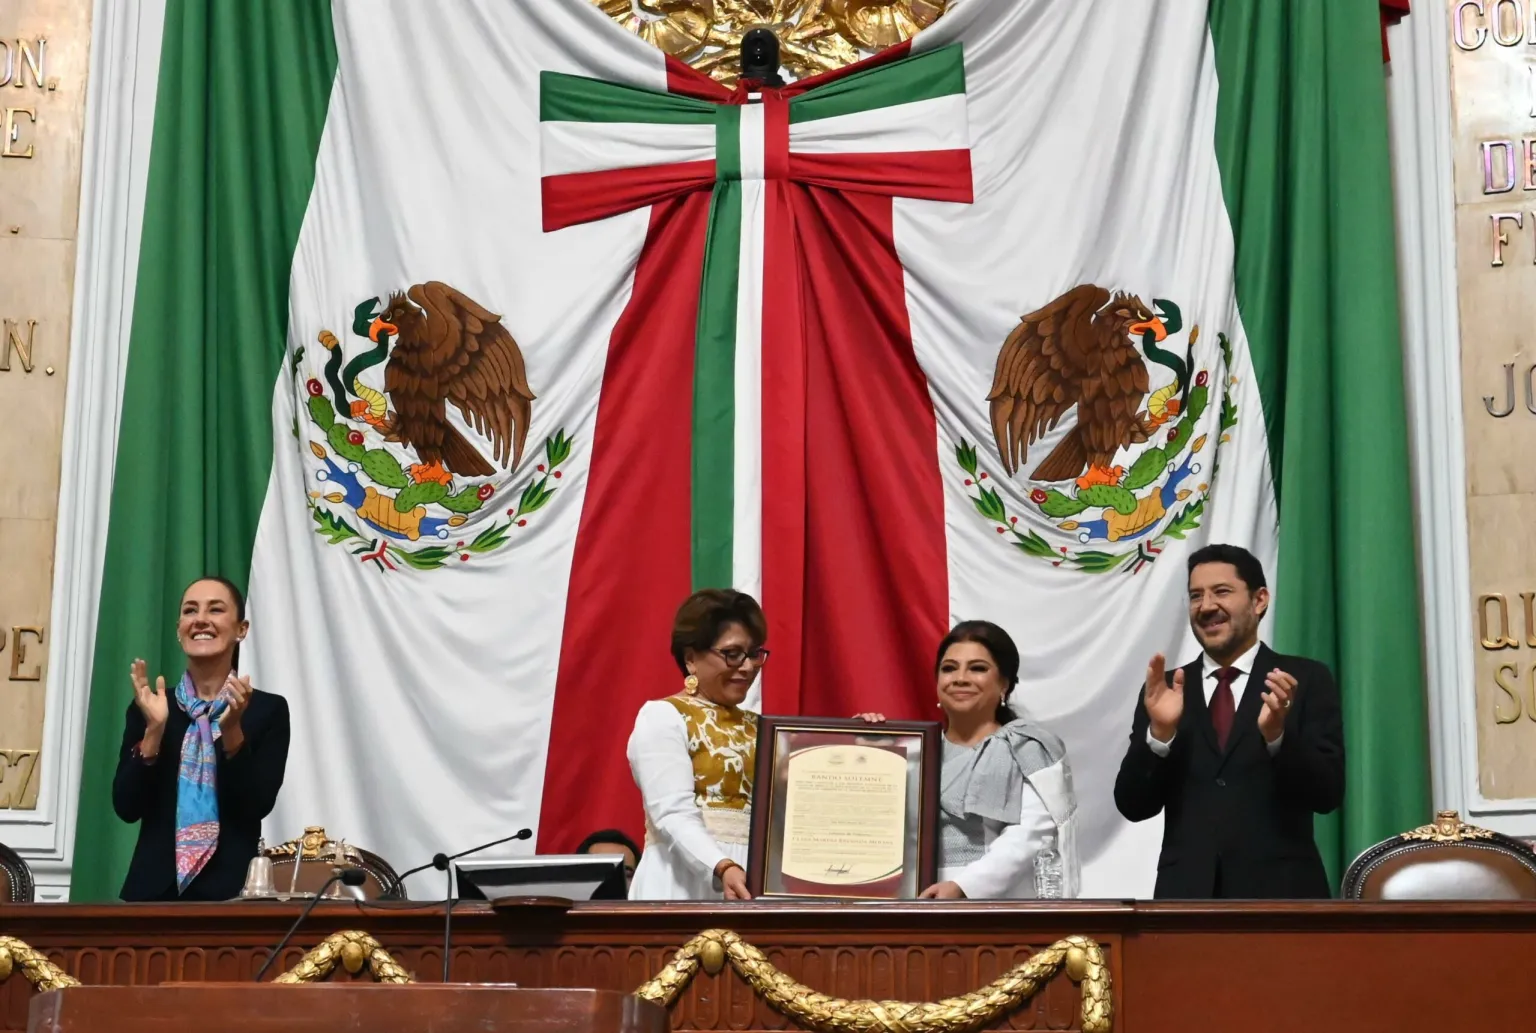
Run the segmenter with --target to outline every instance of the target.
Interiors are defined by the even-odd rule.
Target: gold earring
[[[694,695],[697,693],[699,683],[698,679],[695,675],[690,673],[684,678],[684,687],[687,694]]]

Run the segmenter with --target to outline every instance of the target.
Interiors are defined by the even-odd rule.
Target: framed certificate
[[[874,900],[913,899],[937,878],[938,784],[942,745],[937,722],[891,722],[872,724],[857,720],[764,716],[759,719],[747,884],[754,897],[832,898]]]

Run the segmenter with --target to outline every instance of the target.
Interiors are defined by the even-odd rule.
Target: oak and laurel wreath
[[[1011,536],[1011,544],[1028,555],[1096,575],[1120,570],[1133,575],[1158,558],[1169,539],[1182,540],[1199,527],[1210,488],[1214,485],[1220,466],[1220,447],[1215,448],[1209,480],[1195,492],[1180,489],[1178,501],[1188,501],[1150,541],[1139,541],[1134,549],[1120,551],[1093,549],[1074,551],[1064,546],[1054,547],[1033,529],[1018,530],[1018,517],[1012,514],[998,491],[982,483],[992,478],[980,464],[977,449],[962,437],[955,450],[957,464],[967,476],[963,485],[978,513],[996,526],[997,533]],[[1095,507],[1118,508],[1140,504],[1135,492],[1149,485],[1189,447],[1197,454],[1207,444],[1205,435],[1190,441],[1195,427],[1210,403],[1210,385],[1197,380],[1189,393],[1188,404],[1163,445],[1145,450],[1132,465],[1122,485],[1099,485],[1067,495],[1056,488],[1033,490],[1030,498],[1047,517],[1062,519]],[[1230,374],[1233,356],[1231,343],[1225,334],[1217,334],[1222,358],[1222,397],[1219,432],[1221,444],[1226,442],[1238,421],[1238,411],[1230,392],[1238,380]],[[1076,530],[1075,522],[1068,520],[1060,529]]]
[[[455,556],[463,563],[473,556],[491,553],[507,544],[515,528],[526,526],[529,516],[543,508],[557,491],[562,466],[571,456],[573,441],[562,428],[544,441],[545,459],[520,489],[516,504],[507,509],[505,521],[494,522],[470,540],[407,549],[384,535],[375,537],[353,525],[346,518],[320,504],[345,502],[345,494],[310,492],[306,497],[318,533],[333,545],[354,542],[350,552],[381,570],[397,570],[393,560],[422,571],[444,568]],[[396,489],[395,496],[373,489],[390,501],[395,509],[405,514],[419,505],[437,505],[451,513],[444,526],[452,529],[462,525],[495,495],[491,484],[468,485],[450,494],[448,486],[436,481],[412,481],[397,457],[384,448],[365,447],[368,428],[342,418],[326,394],[309,386],[306,410],[312,425],[320,431],[331,451],[311,439],[308,449],[319,460],[335,466],[332,456],[348,464],[347,474],[386,489]],[[291,371],[295,381],[305,350],[300,346],[292,357]],[[295,438],[301,437],[297,418],[293,428]]]

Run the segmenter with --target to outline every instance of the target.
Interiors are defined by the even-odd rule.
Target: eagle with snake
[[[1026,464],[1029,448],[1076,408],[1076,422],[1029,476],[1040,483],[1077,480],[1079,487],[1119,483],[1124,469],[1110,465],[1119,449],[1148,440],[1155,429],[1179,411],[1189,372],[1188,362],[1157,346],[1180,328],[1177,308],[1167,301],[1154,300],[1155,313],[1137,296],[1083,283],[1022,319],[1001,347],[988,400],[994,437],[1005,469],[1011,477]],[[1146,358],[1174,370],[1179,396],[1156,406],[1157,413],[1141,407],[1149,392],[1148,366],[1135,345],[1139,337]]]
[[[387,306],[369,325],[368,337],[385,350],[390,336],[396,339],[384,368],[385,391],[393,407],[382,429],[393,439],[414,449],[425,467],[464,477],[487,477],[496,472],[491,460],[504,468],[516,467],[522,456],[535,394],[530,390],[521,350],[498,316],[456,289],[439,281],[430,281],[390,295]],[[490,460],[448,418],[447,406],[451,403],[472,428],[491,442]]]

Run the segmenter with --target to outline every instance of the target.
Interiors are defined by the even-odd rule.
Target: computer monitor
[[[502,860],[468,859],[457,862],[459,898],[467,900],[490,899],[519,896],[549,896],[577,900],[622,900],[628,896],[622,854],[581,854],[577,855],[544,855]]]

